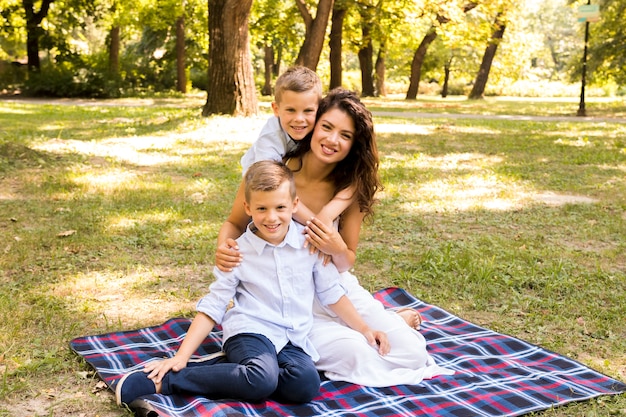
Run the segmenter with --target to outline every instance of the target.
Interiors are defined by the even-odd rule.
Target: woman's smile
[[[313,135],[311,139],[311,148],[314,152],[318,151],[322,157],[332,157],[338,160],[343,160],[348,154],[352,145],[355,128],[353,119],[344,111],[338,108],[332,108],[325,112],[315,126]]]

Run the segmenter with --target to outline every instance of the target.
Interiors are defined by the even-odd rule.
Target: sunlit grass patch
[[[70,404],[82,413],[110,417],[121,414],[108,392],[94,393],[97,379],[84,378],[89,369],[66,348],[72,337],[155,324],[173,316],[189,316],[211,281],[216,237],[227,215],[242,175],[238,160],[257,135],[268,114],[252,118],[200,117],[197,103],[178,109],[170,103],[154,103],[147,106],[43,106],[28,104],[0,105],[0,399],[14,409],[51,393],[75,400],[76,385],[85,401]],[[401,286],[419,297],[487,327],[522,338],[574,358],[616,378],[625,379],[626,323],[626,159],[623,124],[465,119],[430,119],[375,116],[384,190],[380,194],[373,221],[363,227],[355,271],[365,288],[373,291],[388,286]],[[429,111],[534,114],[563,114],[570,103],[524,101],[471,103],[463,100],[408,101],[372,100],[373,106]],[[551,410],[541,415],[618,415],[626,406],[624,395]]]

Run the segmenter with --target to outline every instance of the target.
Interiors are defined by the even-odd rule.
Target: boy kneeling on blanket
[[[252,219],[245,232],[237,241],[244,261],[229,273],[214,269],[215,281],[211,284],[209,293],[197,303],[197,314],[175,356],[164,360],[151,361],[141,370],[126,374],[115,387],[117,404],[129,404],[139,397],[153,393],[198,395],[216,398],[230,398],[253,402],[271,397],[277,401],[299,403],[308,402],[319,393],[320,377],[313,363],[319,356],[307,336],[313,324],[312,305],[315,294],[352,328],[361,332],[371,345],[382,355],[389,353],[389,344],[385,333],[368,327],[345,294],[339,282],[339,275],[333,263],[323,266],[323,260],[305,248],[302,227],[291,219],[298,205],[293,174],[284,164],[274,161],[260,161],[250,166],[245,175],[245,211]],[[226,362],[186,367],[189,360],[217,323],[222,323]],[[227,310],[231,298],[235,305]]]

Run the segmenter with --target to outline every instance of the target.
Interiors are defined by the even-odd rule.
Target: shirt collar
[[[295,222],[291,219],[289,226],[289,228],[285,237],[281,243],[277,245],[273,245],[256,235],[255,232],[257,229],[253,222],[250,222],[246,230],[245,237],[249,242],[259,256],[267,245],[271,246],[280,247],[288,245],[294,248],[302,248],[303,243]]]

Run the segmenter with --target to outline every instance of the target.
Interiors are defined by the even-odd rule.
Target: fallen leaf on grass
[[[56,390],[52,388],[50,389],[43,390],[43,392],[48,399],[54,399],[57,395]]]
[[[68,237],[74,235],[76,232],[76,230],[66,230],[68,231],[64,231],[57,234],[57,237]]]
[[[107,384],[103,381],[98,381],[100,382],[97,382],[94,388],[93,388],[91,392],[94,393],[95,393],[108,389],[108,388]]]

